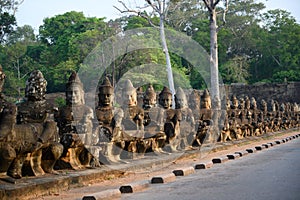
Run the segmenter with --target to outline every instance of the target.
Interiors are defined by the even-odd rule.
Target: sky
[[[86,17],[98,17],[100,18],[105,17],[108,19],[114,19],[119,17],[122,15],[113,6],[121,7],[121,4],[116,0],[24,0],[23,4],[21,4],[16,14],[18,26],[29,25],[33,27],[37,33],[39,26],[43,24],[43,19],[49,17],[53,17],[56,15],[63,14],[69,11],[78,11],[83,12]],[[300,5],[299,0],[285,0],[287,1],[279,0],[258,0],[264,2],[267,7],[267,10],[274,9],[282,9],[290,12],[292,16],[296,18],[297,22],[300,23]],[[144,0],[130,0],[133,4],[138,3]],[[125,0],[125,2],[129,2],[129,0]]]

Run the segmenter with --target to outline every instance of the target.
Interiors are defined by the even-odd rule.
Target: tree
[[[13,31],[13,28],[16,24],[15,13],[18,7],[23,1],[24,0],[17,1],[19,0],[10,1],[12,0],[1,0],[0,3],[0,44],[1,44],[5,41],[5,37]]]
[[[226,62],[220,70],[222,76],[225,83],[245,83],[249,82],[247,81],[250,75],[249,72],[248,67],[249,69],[249,64],[247,61],[247,57],[243,56],[237,56],[233,58]]]
[[[134,13],[141,17],[147,19],[150,24],[155,27],[157,26],[152,22],[151,17],[151,16],[156,15],[159,17],[159,25],[160,37],[162,45],[163,50],[166,58],[166,66],[168,74],[169,87],[174,97],[175,91],[173,76],[171,62],[170,56],[166,39],[165,32],[165,22],[169,7],[168,6],[169,1],[167,0],[145,0],[145,6],[141,8],[138,10],[131,9],[121,0],[117,1],[122,4],[125,10],[122,10],[116,7],[115,8],[119,10],[122,13]],[[146,10],[151,8],[152,12],[149,16],[146,12]],[[175,103],[173,103],[174,107]]]
[[[199,26],[195,26],[194,23],[195,20],[200,20],[205,19],[207,18],[207,14],[204,10],[204,6],[203,2],[196,0],[179,0],[175,1],[173,0],[168,4],[169,8],[168,10],[168,14],[166,17],[166,23],[173,28],[178,31],[185,31],[188,35],[192,35],[192,31],[193,33],[195,29],[201,28]]]
[[[219,4],[220,0],[203,0],[210,14],[210,59],[211,79],[211,94],[213,102],[212,107],[218,110],[222,109],[221,108],[220,92],[219,87],[219,79],[218,58],[218,43],[217,34],[218,30],[217,21],[217,5]],[[225,6],[223,16],[223,20],[225,23],[225,15],[228,9],[228,0],[225,0]]]
[[[282,10],[278,9],[276,10],[271,10],[265,13],[264,14],[262,20],[264,22],[262,26],[262,33],[256,36],[260,38],[260,43],[258,43],[259,51],[260,55],[256,62],[251,63],[252,70],[256,72],[255,81],[266,80],[272,81],[274,75],[277,74],[275,78],[278,82],[278,74],[290,74],[288,73],[280,73],[286,71],[300,71],[300,25],[296,22],[295,18],[291,17],[289,12]],[[290,77],[285,77],[288,79]]]
[[[105,18],[87,17],[86,18],[82,12],[71,11],[66,13],[49,18],[44,18],[44,24],[40,28],[38,37],[42,44],[40,54],[40,63],[43,69],[41,70],[48,81],[48,91],[51,92],[64,91],[64,84],[65,76],[64,72],[68,73],[69,70],[73,70],[77,71],[79,69],[85,58],[97,45],[108,37],[113,32],[104,21]],[[60,80],[61,81],[53,80],[53,76]],[[59,72],[63,70],[63,74]]]
[[[263,3],[256,3],[255,0],[246,0],[242,1],[236,0],[230,0],[229,3],[230,10],[226,14],[226,23],[218,33],[219,45],[219,62],[220,64],[219,68],[221,72],[223,79],[226,83],[237,82],[249,82],[250,74],[250,63],[255,62],[260,55],[259,49],[261,45],[262,39],[260,38],[263,33],[260,26],[261,22],[261,12],[265,7]],[[238,63],[239,68],[235,67]]]
[[[17,27],[6,39],[6,44],[4,47],[6,51],[6,62],[4,65],[7,69],[11,71],[11,79],[15,80],[16,83],[8,86],[17,91],[18,98],[21,99],[21,90],[25,82],[25,78],[28,73],[30,73],[33,68],[31,65],[32,61],[30,57],[27,55],[27,50],[30,45],[34,45],[36,41],[35,40],[35,36],[33,28],[29,24],[21,27]]]
[[[44,23],[39,29],[39,38],[41,42],[47,45],[52,56],[56,58],[55,63],[51,63],[52,66],[68,60],[70,55],[69,42],[79,35],[89,30],[97,30],[101,31],[101,35],[107,34],[107,29],[106,24],[103,20],[105,18],[98,18],[92,17],[87,19],[82,12],[71,11],[64,14],[49,18],[44,18]],[[93,44],[93,48],[94,46],[97,44]]]

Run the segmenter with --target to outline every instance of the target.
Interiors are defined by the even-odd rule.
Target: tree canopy
[[[18,97],[23,96],[23,90],[28,74],[34,69],[41,70],[48,82],[48,92],[60,92],[64,91],[67,78],[72,70],[77,71],[80,67],[84,68],[84,61],[93,49],[112,36],[128,30],[150,26],[146,19],[130,15],[107,21],[105,18],[87,17],[81,12],[72,11],[51,17],[45,18],[37,34],[30,25],[17,26],[15,16],[20,1],[12,6],[10,1],[2,0],[0,4],[0,63],[3,67],[7,76],[4,92],[9,96]],[[218,34],[219,68],[223,81],[228,84],[241,82],[245,83],[268,82],[300,81],[300,26],[292,15],[284,10],[277,9],[264,12],[265,5],[254,0],[231,0],[226,18],[226,23],[223,25],[222,16],[218,16],[219,23]],[[209,27],[209,17],[205,7],[201,1],[187,0],[170,1],[169,9],[165,19],[167,28],[184,33],[203,47],[208,53],[210,48]],[[140,49],[117,58],[104,73],[113,77],[116,82],[127,73],[131,73],[132,77],[138,78],[131,69],[136,66],[150,70],[150,64],[159,64],[165,62],[163,49]],[[205,86],[201,76],[187,60],[170,52],[172,67],[183,84],[189,84],[194,88],[204,88]],[[156,77],[150,74],[144,74],[146,80],[153,82]],[[151,19],[155,23],[159,22],[158,16],[153,15]]]

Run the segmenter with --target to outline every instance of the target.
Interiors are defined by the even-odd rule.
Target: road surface
[[[296,139],[264,150],[259,152],[242,157],[236,160],[229,161],[223,164],[215,164],[212,168],[204,170],[197,170],[195,174],[183,177],[177,177],[176,181],[170,183],[160,184],[153,184],[147,189],[141,192],[129,194],[122,194],[121,200],[145,200],[149,199],[172,200],[230,200],[258,200],[262,199],[283,200],[300,200],[300,138]]]

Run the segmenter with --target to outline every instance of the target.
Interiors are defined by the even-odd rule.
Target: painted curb
[[[212,167],[213,166],[213,162],[211,161],[207,161],[209,162],[197,164],[193,167],[196,169],[207,169]]]
[[[174,173],[167,173],[169,174],[165,174],[160,176],[152,177],[151,182],[151,184],[157,184],[171,182],[176,180],[176,177]]]
[[[280,140],[284,143],[286,143],[286,140],[284,139]]]
[[[183,169],[173,170],[173,172],[175,175],[176,176],[185,176],[195,173],[194,167],[187,167]]]
[[[121,193],[119,189],[109,189],[111,190],[107,190],[100,192],[89,195],[83,197],[82,200],[104,200],[113,198],[117,198],[121,197]]]
[[[240,154],[231,154],[227,155],[227,156],[229,160],[233,160],[239,158],[240,158]]]
[[[252,149],[247,149],[245,150],[249,153],[255,153],[257,150],[254,148],[250,148]]]
[[[255,146],[255,149],[258,151],[260,151],[266,148],[265,146]]]
[[[263,147],[268,148],[272,146],[269,144],[262,144]]]
[[[149,187],[150,186],[150,182],[147,180],[142,180],[144,181],[139,181],[131,183],[130,184],[121,186],[119,189],[121,193],[133,193],[144,189]]]
[[[270,147],[272,147],[276,145],[276,143],[274,142],[269,142],[271,143],[266,143],[270,145]]]
[[[212,159],[213,164],[220,164],[225,162],[229,160],[227,156],[220,156],[222,157]]]
[[[235,152],[235,154],[239,154],[241,158],[242,157],[248,155],[249,153],[249,152],[245,150],[243,151]]]
[[[274,142],[277,144],[281,144],[283,142],[278,140]]]

